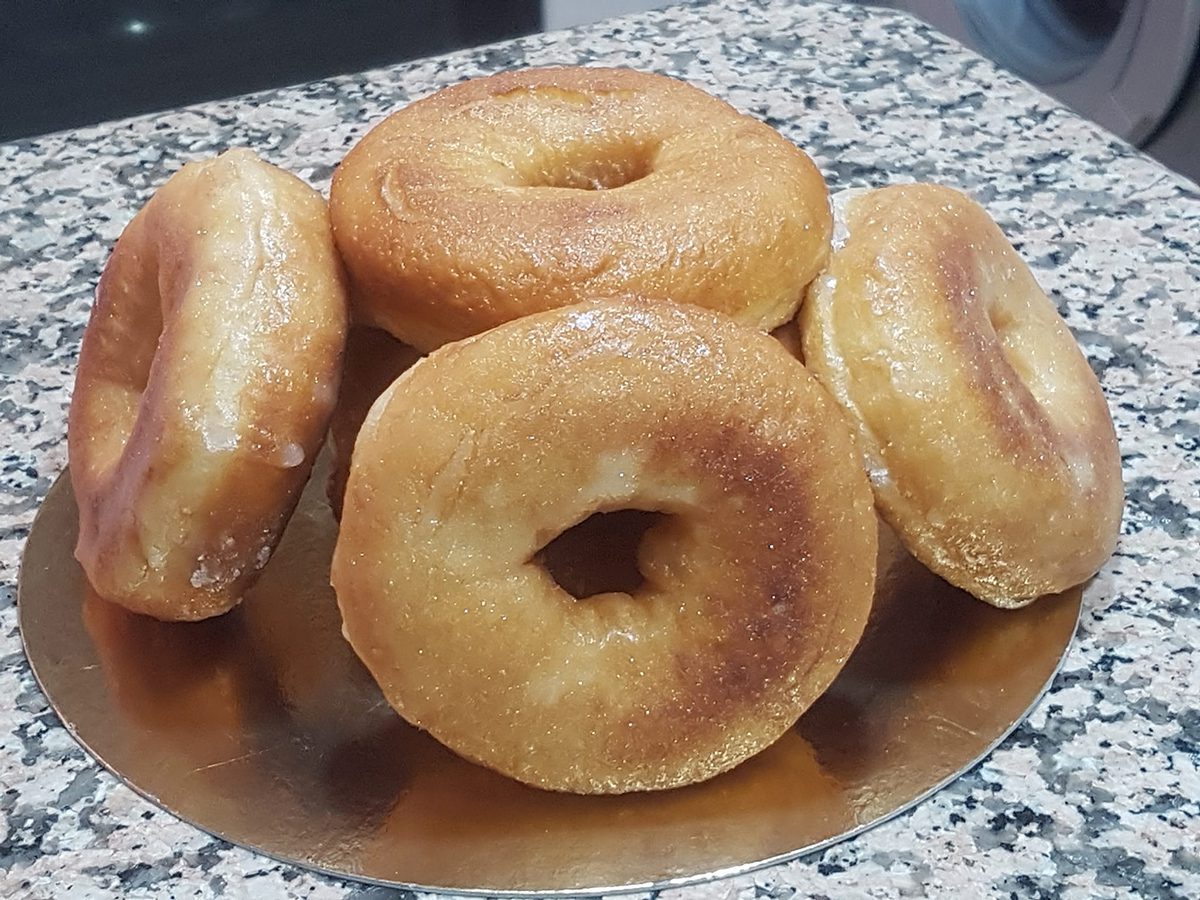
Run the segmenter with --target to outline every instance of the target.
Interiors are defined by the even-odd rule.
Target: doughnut
[[[825,180],[807,155],[767,125],[690,85],[668,77],[620,69],[560,67],[511,71],[454,85],[395,112],[370,131],[348,154],[332,178],[331,207],[334,234],[350,275],[355,320],[384,329],[424,352],[530,313],[590,299],[627,293],[692,303],[724,312],[746,324],[767,331],[793,317],[806,287],[827,256],[831,223]]]
[[[323,441],[337,391],[348,315],[344,281],[322,197],[296,178],[237,148],[211,160],[186,165],[163,185],[123,231],[104,270],[83,339],[69,418],[68,447],[71,479],[79,509],[80,531],[75,553],[96,593],[133,611],[168,620],[196,620],[219,614],[233,607],[269,559]]]
[[[337,401],[332,416],[329,433],[332,457],[326,491],[327,497],[335,516],[340,518],[343,495],[349,472],[355,438],[373,402],[395,379],[420,358],[420,354],[412,348],[398,341],[382,330],[363,326],[352,326],[349,331],[342,377]]]
[[[1112,420],[1097,380],[1057,309],[987,212],[963,193],[941,186],[912,183],[836,197],[834,250],[828,268],[811,286],[800,316],[804,361],[843,406],[855,424],[879,510],[914,556],[949,582],[994,605],[1014,608],[1080,583],[1094,574],[1114,550],[1124,502],[1120,461]]]
[[[531,785],[577,793],[614,793],[668,788],[713,777],[775,742],[829,685],[860,637],[872,602],[877,538],[871,493],[848,427],[835,403],[775,339],[708,311],[667,301],[594,300],[525,317],[438,350],[408,370],[374,403],[356,444],[331,574],[348,639],[399,714],[464,757]],[[622,509],[659,513],[636,549],[642,585],[575,599],[538,560],[542,548],[595,513]]]

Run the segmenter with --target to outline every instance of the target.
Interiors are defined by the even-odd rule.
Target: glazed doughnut
[[[335,517],[340,518],[344,491],[349,472],[354,443],[362,423],[375,399],[401,374],[420,358],[420,354],[412,348],[398,341],[382,330],[363,326],[352,326],[349,330],[341,385],[331,421],[329,435],[332,454],[326,491],[326,495]]]
[[[668,788],[710,778],[773,743],[826,688],[854,648],[868,616],[875,573],[876,517],[849,429],[835,403],[777,341],[708,311],[664,301],[595,301],[523,318],[439,350],[410,369],[376,400],[358,438],[331,572],[347,637],[399,713],[468,759],[540,787],[587,794]],[[665,514],[643,535],[637,555],[644,583],[632,593],[613,591],[575,600],[538,561],[539,550],[591,514],[625,509]]]
[[[512,71],[451,86],[390,115],[354,147],[336,171],[331,192],[333,231],[351,277],[354,317],[425,351],[521,316],[595,297],[630,293],[703,305],[727,313],[745,324],[767,330],[791,318],[827,255],[831,224],[826,183],[808,156],[767,125],[690,85],[667,77],[620,69],[566,67]]]
[[[322,197],[302,182],[243,150],[232,150],[215,159],[186,165],[166,182],[124,230],[103,273],[82,345],[69,420],[70,472],[81,519],[76,554],[97,594],[132,610],[168,620],[199,620],[231,609],[268,560],[304,484],[325,433],[337,391],[347,316],[344,285]]]
[[[912,554],[945,579],[996,606],[1015,607],[1082,582],[1095,573],[1114,550],[1123,503],[1120,461],[1113,425],[1098,381],[1055,307],[985,210],[960,192],[944,187],[913,183],[835,198],[835,249],[828,268],[811,287],[800,318],[805,362],[848,412],[856,425],[879,509]]]

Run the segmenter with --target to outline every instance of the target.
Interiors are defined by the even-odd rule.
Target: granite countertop
[[[555,63],[621,64],[686,77],[772,125],[812,154],[834,190],[916,179],[964,187],[989,208],[1054,295],[1101,378],[1117,423],[1129,499],[1117,555],[1087,587],[1078,638],[1048,696],[988,760],[907,814],[808,858],[682,892],[691,895],[877,897],[932,895],[1047,897],[1200,897],[1200,553],[1200,189],[907,17],[854,7],[734,0],[710,6],[682,7],[318,83],[0,146],[0,319],[3,329],[0,410],[6,432],[0,503],[0,895],[114,897],[386,897],[394,893],[302,871],[217,840],[159,810],[112,777],[73,742],[35,684],[20,647],[15,604],[18,558],[39,503],[66,463],[65,424],[77,351],[97,276],[117,235],[149,193],[185,161],[244,144],[324,190],[342,154],[385,112],[446,84],[509,67]]]

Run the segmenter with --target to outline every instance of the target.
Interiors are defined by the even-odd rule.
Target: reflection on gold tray
[[[1010,731],[1046,688],[1072,638],[1082,601],[1079,588],[1015,611],[995,610],[950,587],[907,556],[883,529],[876,608],[860,647],[834,685],[781,741],[728,774],[703,784],[661,793],[605,797],[569,796],[529,788],[462,760],[395,716],[340,634],[340,619],[327,577],[335,530],[318,475],[310,484],[276,555],[242,605],[224,617],[196,624],[166,624],[131,614],[94,596],[72,556],[78,513],[65,475],[49,492],[27,541],[19,591],[20,628],[34,673],[66,726],[87,749],[129,785],[169,811],[215,835],[286,861],[351,878],[399,885],[484,893],[584,892],[685,883],[785,859],[841,839],[904,809],[972,765]]]

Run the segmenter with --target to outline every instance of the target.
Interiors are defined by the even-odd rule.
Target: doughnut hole
[[[542,547],[534,556],[533,561],[543,567],[560,587],[577,600],[585,600],[601,594],[616,593],[634,595],[647,579],[639,564],[644,539],[648,532],[672,517],[665,513],[638,509],[621,509],[596,512],[578,524],[567,529]]]
[[[159,270],[157,258],[152,255],[141,267],[120,264],[103,276],[110,290],[118,291],[122,296],[113,304],[123,312],[108,315],[102,332],[99,351],[101,378],[97,379],[91,405],[96,414],[102,414],[105,420],[92,434],[97,469],[107,470],[114,466],[131,438],[150,378],[163,329],[162,298],[159,286]]]
[[[997,346],[1003,357],[1022,381],[1028,383],[1030,376],[1036,372],[1036,366],[1028,357],[1021,339],[1019,322],[1014,310],[997,298],[990,303],[986,311],[987,322],[996,340]]]
[[[986,326],[994,336],[996,348],[1019,382],[1041,410],[1053,401],[1053,380],[1056,374],[1053,366],[1046,366],[1046,360],[1055,358],[1052,346],[1047,346],[1046,334],[1055,334],[1054,325],[1029,304],[1017,299],[1021,295],[1016,289],[994,294],[985,305]]]
[[[616,189],[636,182],[646,177],[654,170],[658,147],[656,143],[623,139],[605,141],[583,142],[558,150],[548,150],[518,172],[524,186],[597,191]]]

